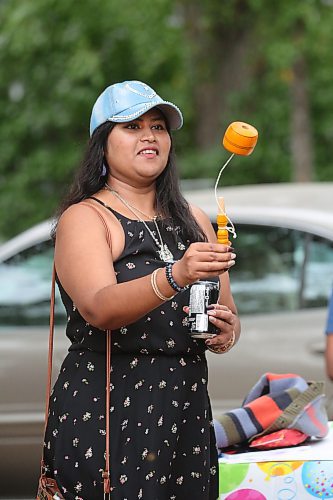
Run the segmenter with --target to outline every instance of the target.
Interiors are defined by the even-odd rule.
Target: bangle
[[[157,284],[157,282],[156,278],[158,271],[162,268],[156,268],[151,275],[151,285],[153,290],[155,294],[160,300],[165,301],[171,300],[174,296],[173,294],[171,297],[167,297],[162,294]]]
[[[227,352],[234,346],[236,338],[235,335],[235,331],[233,330],[231,338],[229,339],[227,343],[221,346],[211,346],[207,345],[208,350],[214,353],[218,354],[222,354]]]
[[[179,286],[176,282],[173,277],[172,272],[173,263],[168,263],[165,268],[166,277],[169,284],[176,292],[181,292],[187,289],[188,288],[188,284],[184,287]]]

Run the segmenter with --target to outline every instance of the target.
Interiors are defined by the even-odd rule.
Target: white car
[[[232,290],[242,323],[242,336],[237,346],[224,356],[208,353],[210,393],[215,414],[241,406],[242,400],[264,372],[296,373],[308,380],[324,380],[324,330],[327,312],[326,308],[333,281],[333,183],[309,183],[305,184],[268,184],[219,189],[219,194],[224,197],[226,212],[236,226],[237,238],[231,242],[237,254],[236,264],[230,271]],[[50,221],[45,221],[0,246],[0,468],[0,498],[23,495],[27,498],[34,496],[39,469],[43,428],[47,356],[50,283],[53,250],[50,238]],[[65,312],[57,297],[54,372],[58,371],[68,345],[64,332]],[[214,223],[217,213],[217,207],[212,189],[185,192],[186,199],[206,210]],[[327,405],[332,419],[333,413],[333,383],[326,381]],[[20,481],[15,481],[18,464]]]

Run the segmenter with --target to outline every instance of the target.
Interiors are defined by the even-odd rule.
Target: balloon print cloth
[[[219,500],[296,500],[333,499],[333,423],[330,421],[330,432],[320,445],[323,452],[323,457],[321,461],[318,452],[313,452],[316,459],[311,460],[310,452],[304,452],[305,460],[294,460],[288,461],[288,454],[276,449],[276,460],[245,463],[227,463],[221,458],[219,465]]]

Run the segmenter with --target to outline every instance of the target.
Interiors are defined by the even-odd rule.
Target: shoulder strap
[[[52,279],[51,287],[50,310],[50,328],[49,335],[48,358],[48,370],[47,374],[46,395],[45,415],[44,430],[44,434],[47,426],[49,411],[49,402],[51,390],[52,374],[53,350],[54,326],[54,316],[55,294],[55,277],[56,275],[55,266],[53,262]]]
[[[104,489],[104,499],[106,499],[106,495],[110,495],[111,491],[110,476],[110,387],[111,357],[111,330],[107,330],[106,333],[106,412],[105,416],[106,428],[106,433],[105,468],[102,474]],[[93,203],[89,203],[89,201],[84,201],[80,203],[93,209],[99,217],[105,229],[107,242],[110,249],[112,248],[111,235],[109,227],[102,213]],[[99,201],[96,197],[92,199]],[[104,203],[100,203],[104,206]]]
[[[46,430],[48,421],[49,413],[49,403],[51,390],[52,374],[53,352],[54,325],[54,316],[55,294],[55,277],[56,273],[55,268],[55,264],[53,263],[51,286],[50,309],[49,341],[48,348],[48,368],[47,372],[46,393],[45,411],[44,422],[44,437]],[[42,477],[45,473],[44,454],[42,451],[41,466],[41,473]]]
[[[111,353],[111,330],[106,330],[106,445],[105,468],[102,474],[104,486],[104,498],[111,493],[110,478],[110,391]],[[55,282],[56,272],[55,265],[53,262],[50,307],[50,328],[48,354],[48,367],[46,393],[45,417],[44,424],[44,435],[46,430],[49,413],[49,403],[51,390],[52,376],[53,349],[54,339],[54,317],[55,295]],[[100,210],[91,203],[83,201],[82,203],[93,209],[99,217],[105,229],[107,242],[110,249],[112,248],[111,235],[108,225]],[[41,465],[42,474],[45,470],[43,457],[42,456]]]

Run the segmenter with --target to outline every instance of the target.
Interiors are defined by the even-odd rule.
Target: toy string
[[[220,170],[215,184],[214,191],[216,202],[218,206],[218,208],[220,212],[221,213],[227,217],[228,223],[231,225],[224,228],[236,239],[237,235],[234,224],[233,223],[227,215],[220,205],[219,200],[217,194],[217,190],[220,179],[223,172],[233,157],[235,153],[232,153],[228,160],[225,163]]]

